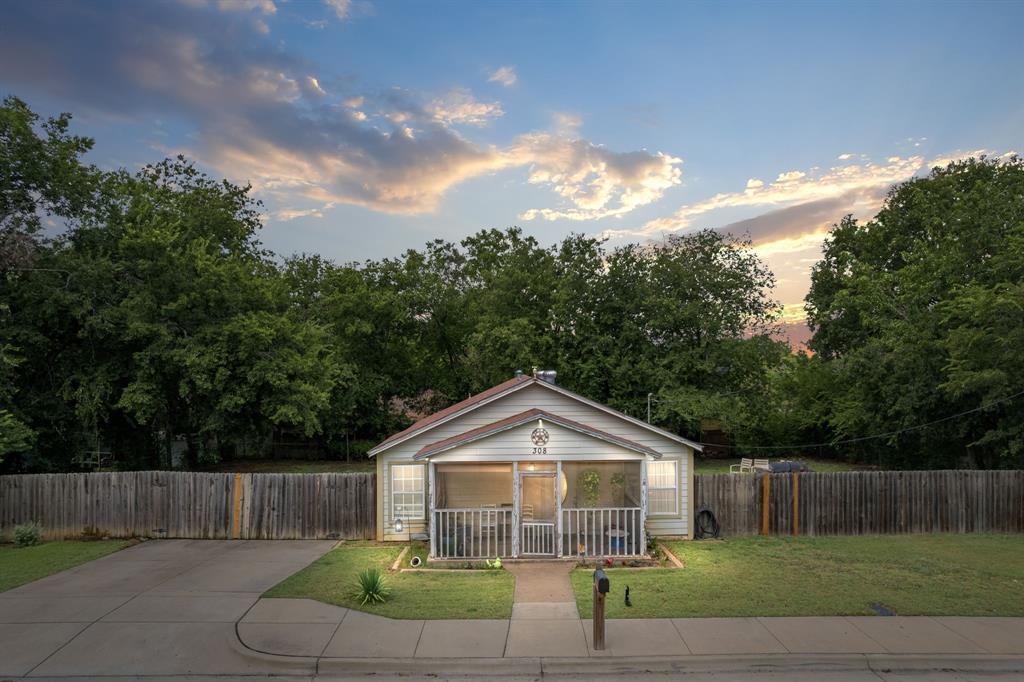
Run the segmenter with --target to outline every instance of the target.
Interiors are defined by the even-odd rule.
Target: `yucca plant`
[[[389,590],[385,583],[383,572],[378,568],[370,568],[359,573],[357,583],[357,597],[362,605],[369,603],[383,603],[389,594]]]

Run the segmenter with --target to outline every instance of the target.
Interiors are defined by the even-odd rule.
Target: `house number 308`
[[[532,447],[532,454],[537,455],[547,455],[547,447]]]

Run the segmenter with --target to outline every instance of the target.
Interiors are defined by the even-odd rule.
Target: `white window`
[[[655,461],[647,463],[648,485],[648,515],[678,515],[678,486],[677,467],[678,461]]]
[[[424,474],[425,466],[418,464],[414,465],[391,465],[392,488],[391,492],[392,504],[392,519],[422,519],[425,515]]]

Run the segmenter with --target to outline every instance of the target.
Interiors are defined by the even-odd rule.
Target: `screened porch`
[[[431,557],[441,559],[463,559],[531,557],[621,557],[642,555],[646,552],[644,460],[634,459],[609,461],[562,461],[429,463]]]

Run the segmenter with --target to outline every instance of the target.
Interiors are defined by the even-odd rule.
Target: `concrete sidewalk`
[[[438,659],[640,657],[683,657],[736,655],[836,655],[1024,655],[1024,618],[920,617],[839,617],[628,619],[606,621],[606,650],[593,650],[591,621],[578,619],[446,620],[439,621],[395,620],[307,600],[261,599],[241,620],[237,630],[242,643],[256,651],[276,655],[324,658]]]
[[[648,671],[708,675],[707,679],[739,679],[745,675],[805,675],[809,670],[834,672],[837,677],[814,676],[801,679],[878,680],[880,669],[988,671],[1024,680],[1024,618],[782,618],[611,620],[607,622],[607,651],[595,652],[590,643],[591,622],[579,619],[565,581],[525,580],[517,588],[518,603],[541,605],[520,610],[512,620],[394,620],[308,600],[260,599],[262,592],[330,550],[334,542],[288,541],[151,541],[0,594],[0,677],[107,679],[113,677],[240,676],[291,676],[430,675],[444,678],[502,676],[529,679],[576,675],[631,679]],[[563,605],[544,611],[542,605]]]

